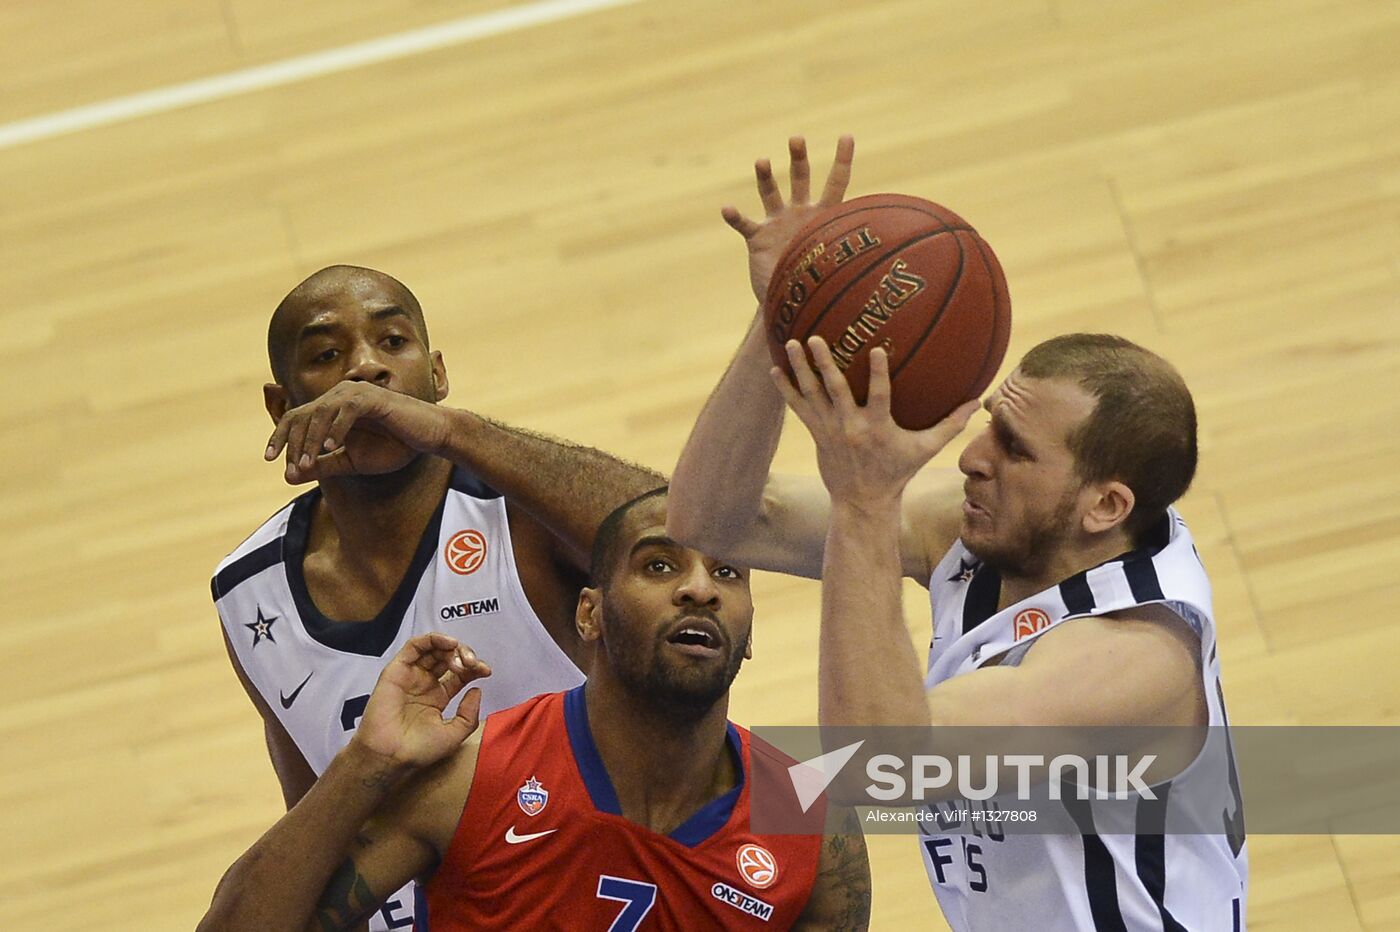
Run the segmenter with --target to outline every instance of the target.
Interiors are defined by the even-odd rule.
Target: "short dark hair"
[[[1018,364],[1022,374],[1032,378],[1065,378],[1073,380],[1095,398],[1095,408],[1067,440],[1079,475],[1086,482],[1117,480],[1130,487],[1136,503],[1124,526],[1135,542],[1161,519],[1167,507],[1180,498],[1191,484],[1198,462],[1197,419],[1191,394],[1180,374],[1162,357],[1122,337],[1108,334],[1075,333],[1056,337],[1033,347]]]
[[[275,382],[280,385],[287,385],[288,371],[287,352],[294,342],[301,319],[302,306],[308,299],[312,299],[324,289],[339,286],[353,278],[373,278],[385,282],[393,289],[399,292],[399,300],[419,330],[425,346],[429,345],[426,323],[421,306],[416,297],[401,281],[386,273],[360,266],[337,264],[320,269],[295,286],[279,303],[269,322],[267,345],[270,366]]]
[[[662,486],[637,496],[614,509],[600,524],[594,538],[590,562],[590,583],[595,588],[602,587],[616,567],[622,543],[622,529],[628,515],[633,509],[649,500],[668,494],[669,486]]]

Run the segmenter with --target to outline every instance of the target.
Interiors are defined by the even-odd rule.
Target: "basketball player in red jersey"
[[[264,387],[265,406],[277,425],[265,458],[284,456],[289,484],[316,483],[264,522],[218,565],[211,587],[233,668],[264,719],[267,744],[289,808],[350,739],[383,665],[413,636],[439,630],[460,634],[497,663],[499,673],[482,688],[482,715],[583,682],[586,651],[571,622],[594,530],[611,509],[661,482],[660,476],[594,450],[497,424],[474,413],[444,406],[449,381],[441,352],[431,349],[422,309],[411,291],[389,275],[363,268],[333,265],[300,283],[281,302],[269,322],[268,350],[274,381]],[[370,927],[375,932],[412,927],[419,897],[408,888],[388,900]]]
[[[419,635],[405,646],[380,676],[355,736],[301,801],[233,865],[220,884],[200,930],[351,929],[371,915],[383,898],[414,876],[425,881],[432,927],[439,932],[481,928],[528,929],[867,928],[870,886],[864,842],[860,834],[760,836],[748,831],[749,777],[760,751],[726,716],[728,688],[746,655],[753,613],[745,571],[681,547],[665,533],[665,501],[658,490],[621,507],[601,525],[594,548],[593,586],[579,595],[574,624],[596,653],[587,683],[569,692],[541,696],[491,717],[478,737],[479,690],[471,688],[452,719],[441,717],[453,696],[491,670],[471,649],[442,634]]]

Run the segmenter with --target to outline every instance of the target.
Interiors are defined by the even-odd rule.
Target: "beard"
[[[1067,492],[1050,511],[1032,519],[1009,540],[968,541],[964,536],[964,544],[977,559],[998,571],[1001,575],[1025,578],[1041,575],[1050,563],[1052,557],[1071,535],[1077,494],[1077,489]]]
[[[744,660],[745,651],[726,640],[720,657],[711,662],[695,662],[675,657],[667,648],[666,633],[673,629],[670,624],[649,641],[626,636],[627,625],[604,601],[603,610],[603,645],[612,674],[629,694],[645,702],[649,709],[680,722],[694,722],[705,716],[727,692]],[[689,613],[689,617],[706,617],[715,622],[709,613]]]

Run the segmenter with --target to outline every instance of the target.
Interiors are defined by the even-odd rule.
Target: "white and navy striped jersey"
[[[492,675],[481,682],[483,716],[540,694],[570,689],[585,678],[542,625],[528,601],[519,580],[503,497],[458,468],[396,592],[375,619],[335,622],[322,614],[311,599],[302,569],[313,510],[321,492],[308,491],[270,518],[219,565],[210,586],[222,623],[240,665],[318,776],[351,738],[382,668],[411,637],[434,631],[446,632],[472,647],[492,668]],[[401,897],[372,924],[373,930],[412,926],[412,900]]]
[[[1207,745],[1223,741],[1223,747],[1205,748],[1187,768],[1166,785],[1154,787],[1158,800],[1141,799],[1111,811],[1092,800],[1064,803],[1078,834],[1031,834],[979,830],[973,835],[939,833],[933,824],[921,824],[921,854],[943,913],[954,930],[1139,930],[1236,932],[1244,927],[1247,870],[1242,811],[1226,729],[1213,727]],[[1183,519],[1172,509],[1151,543],[1065,580],[999,612],[1000,577],[957,541],[934,571],[929,584],[934,620],[926,689],[994,660],[1003,665],[1017,665],[1038,637],[1067,620],[1119,611],[1143,604],[1161,604],[1173,610],[1199,639],[1210,726],[1227,726],[1217,649],[1210,584]],[[1174,788],[1179,799],[1204,798],[1228,802],[1209,815],[1208,832],[1164,833],[1168,795]]]

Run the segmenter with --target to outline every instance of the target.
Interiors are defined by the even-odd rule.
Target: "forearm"
[[[597,527],[613,509],[637,496],[665,484],[665,477],[656,471],[632,464],[599,450],[502,424],[468,411],[452,409],[449,435],[439,454],[464,467],[516,503],[568,545],[580,567],[586,567]]]
[[[303,930],[311,920],[317,904],[333,872],[344,861],[359,830],[397,782],[398,773],[384,763],[365,756],[353,744],[338,755],[309,792],[229,869],[221,880],[200,930]]]
[[[822,725],[928,725],[930,721],[919,663],[903,622],[899,544],[900,500],[896,497],[875,503],[833,502],[822,573],[822,613],[819,643],[819,719]]]
[[[668,530],[685,545],[722,556],[727,546],[742,538],[762,511],[762,497],[770,466],[781,436],[785,404],[768,376],[771,367],[761,315],[756,315],[735,357],[707,401],[688,438],[674,471],[668,503]]]

